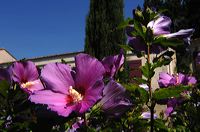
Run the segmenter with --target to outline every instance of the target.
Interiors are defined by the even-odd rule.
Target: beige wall
[[[159,78],[159,73],[162,72],[168,72],[170,74],[175,74],[176,60],[176,58],[174,54],[172,58],[173,59],[171,63],[169,65],[157,68],[155,71],[155,74],[153,78],[152,79],[152,87],[155,91],[156,88],[158,88],[158,84],[157,82]],[[143,57],[139,58],[135,55],[130,55],[127,57],[127,61],[134,60],[140,60],[142,61],[142,65],[144,65],[146,63],[146,59]],[[153,53],[151,56],[151,62],[155,56]]]
[[[68,64],[73,67],[75,65],[74,62],[74,58],[78,53],[82,53],[80,52],[75,52],[73,53],[69,53],[57,55],[47,56],[35,58],[27,59],[28,60],[32,61],[38,66],[43,66],[49,63],[61,62],[62,59]]]
[[[9,52],[4,49],[0,49],[0,64],[10,62],[16,61],[16,60]]]

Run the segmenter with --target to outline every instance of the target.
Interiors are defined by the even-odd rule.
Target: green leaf
[[[0,120],[0,127],[4,122],[4,120]]]
[[[9,90],[10,86],[8,82],[4,80],[0,81],[0,95],[5,96],[3,97],[7,97],[8,93],[8,88]]]
[[[138,85],[129,83],[130,84],[121,84],[125,87],[123,88],[126,88],[126,90],[134,92],[132,91],[135,91],[139,86]]]
[[[125,50],[126,51],[132,51],[133,49],[133,48],[126,44],[122,44],[118,46],[121,46],[119,47]]]
[[[172,57],[174,53],[173,51],[167,51],[157,57],[153,59],[152,69],[153,68],[154,69],[158,67],[160,67],[164,65],[168,65],[172,60]]]
[[[146,17],[147,20],[150,21],[151,21],[156,18],[157,15],[158,17],[158,13],[157,13],[153,11],[148,7],[147,7],[145,11]]]
[[[156,119],[155,122],[155,128],[157,131],[168,132],[168,128],[169,127],[165,126],[165,124],[162,119]]]
[[[128,84],[123,84],[123,85],[126,89],[127,90],[131,92],[133,95],[134,93],[134,97],[139,97],[140,101],[144,102],[145,104],[148,100],[149,96],[148,91],[147,91],[144,89],[135,84],[130,84],[132,83]]]
[[[144,20],[144,17],[142,11],[138,9],[135,9],[135,16],[139,18],[140,20]]]
[[[147,80],[146,80],[142,78],[141,78],[136,77],[132,79],[135,80],[137,83],[142,84],[147,84]]]
[[[173,38],[169,39],[165,38],[166,37],[158,36],[160,37],[155,37],[153,43],[154,44],[159,44],[165,47],[175,47],[183,45],[183,41],[178,39]]]
[[[157,100],[169,98],[174,97],[179,97],[181,92],[186,91],[184,90],[189,90],[190,88],[190,86],[189,86],[177,85],[179,86],[174,86],[166,88],[161,88],[157,90],[153,93],[153,98]]]
[[[139,98],[143,101],[141,102],[147,102],[149,98],[149,95],[147,91],[143,88],[139,87],[137,90],[139,91],[140,95],[141,98]]]
[[[119,24],[117,28],[119,31],[119,29],[123,29],[129,25],[130,25],[130,21],[132,21],[132,19],[131,18],[127,18],[127,19]]]
[[[148,79],[152,78],[154,75],[155,74],[154,69],[153,70],[151,64],[146,63],[144,66],[142,66],[141,70],[144,76]]]
[[[134,28],[138,35],[141,36],[145,41],[145,35],[144,31],[145,31],[142,26],[138,21],[134,19]]]

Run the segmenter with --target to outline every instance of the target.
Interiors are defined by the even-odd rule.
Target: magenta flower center
[[[176,84],[179,84],[179,78],[180,77],[176,76]]]
[[[71,97],[73,101],[71,101],[75,103],[80,101],[84,98],[83,97],[79,92],[72,88],[74,87],[70,86],[69,88],[69,92],[68,90],[70,97]]]
[[[22,83],[21,86],[23,88],[29,88],[35,84],[39,82],[37,81],[29,81],[25,83]]]

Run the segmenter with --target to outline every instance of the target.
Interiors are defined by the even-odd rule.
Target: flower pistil
[[[83,98],[83,96],[71,86],[69,88],[69,93],[74,103],[81,101]]]

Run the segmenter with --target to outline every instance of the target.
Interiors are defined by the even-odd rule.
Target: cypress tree
[[[87,14],[86,29],[85,48],[85,52],[99,59],[101,59],[106,56],[117,54],[118,54],[120,49],[119,45],[124,44],[125,42],[125,35],[124,30],[116,30],[116,27],[124,20],[123,13],[123,0],[90,0],[90,8],[88,16]]]

